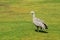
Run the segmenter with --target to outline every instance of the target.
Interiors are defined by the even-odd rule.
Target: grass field
[[[0,0],[0,40],[60,40],[60,0]],[[48,30],[47,29],[48,33],[37,32],[35,31],[36,27],[33,25],[32,20],[32,15],[30,13],[31,10],[34,10],[36,13],[36,17],[40,18],[41,19],[47,24],[49,29]]]

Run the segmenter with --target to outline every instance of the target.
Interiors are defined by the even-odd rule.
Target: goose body
[[[31,11],[33,19],[33,23],[37,28],[38,31],[39,27],[41,27],[39,28],[46,30],[44,29],[48,29],[47,25],[40,19],[35,17],[35,12],[33,11]]]

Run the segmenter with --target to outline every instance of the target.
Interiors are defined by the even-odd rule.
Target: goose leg
[[[39,32],[39,26],[37,26],[37,32]]]
[[[42,27],[40,27],[40,31],[42,31]]]

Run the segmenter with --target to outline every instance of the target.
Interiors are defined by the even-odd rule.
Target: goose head
[[[36,13],[33,11],[29,12],[33,15]]]
[[[33,11],[29,12],[31,13],[34,18],[35,16],[35,12]]]

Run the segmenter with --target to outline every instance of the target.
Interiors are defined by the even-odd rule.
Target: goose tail
[[[48,29],[48,27],[44,22],[43,24],[45,25],[45,29]]]

